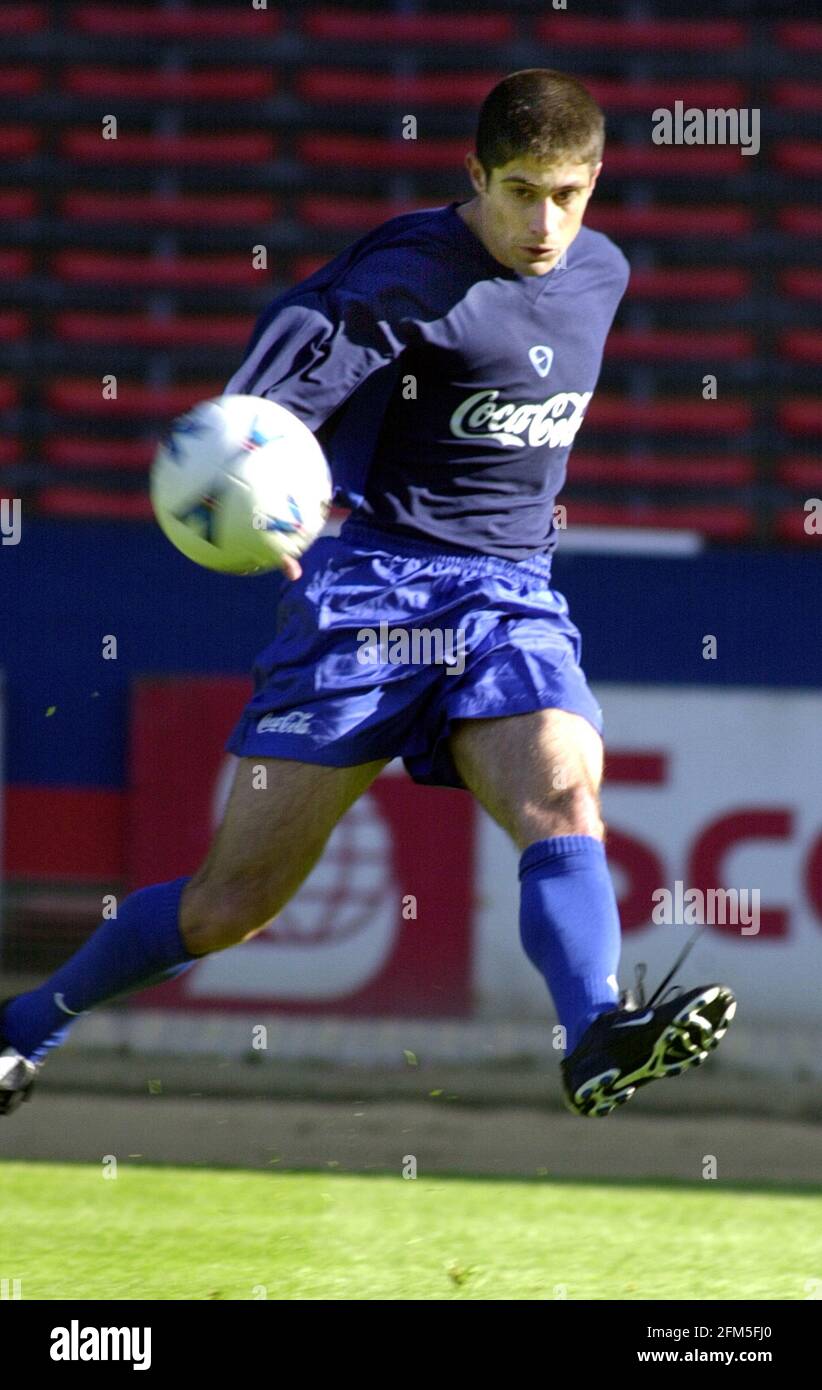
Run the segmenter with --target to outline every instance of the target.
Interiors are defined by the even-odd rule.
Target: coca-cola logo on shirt
[[[500,392],[493,388],[471,394],[452,414],[450,428],[453,435],[461,439],[490,438],[508,447],[566,447],[572,443],[593,393],[559,392],[541,402],[527,403],[498,402]]]

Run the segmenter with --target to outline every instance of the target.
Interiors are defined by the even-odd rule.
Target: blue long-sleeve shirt
[[[457,213],[457,203],[407,214],[385,222],[272,303],[258,321],[244,360],[225,390],[269,397],[294,412],[316,433],[329,459],[338,500],[354,508],[356,517],[386,530],[515,560],[556,547],[553,504],[564,483],[568,456],[598,379],[605,340],[628,280],[628,263],[620,250],[605,236],[582,226],[561,264],[543,276],[525,276],[498,263]]]

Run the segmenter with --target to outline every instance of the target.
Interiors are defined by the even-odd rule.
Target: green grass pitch
[[[193,1168],[147,1167],[120,1162],[117,1179],[103,1179],[101,1167],[12,1162],[0,1164],[0,1221],[3,1275],[22,1280],[22,1298],[36,1300],[86,1299],[233,1300],[271,1299],[518,1300],[806,1299],[822,1286],[822,1190],[749,1188],[708,1182],[698,1185],[465,1179],[448,1177],[233,1171]]]

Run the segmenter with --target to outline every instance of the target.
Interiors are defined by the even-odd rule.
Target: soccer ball
[[[318,535],[328,515],[333,487],[325,457],[312,432],[293,413],[272,401],[234,393],[198,403],[186,414],[175,420],[155,453],[150,476],[150,495],[156,518],[167,538],[188,558],[209,569],[237,575],[246,575],[278,569],[286,557],[299,558]]]

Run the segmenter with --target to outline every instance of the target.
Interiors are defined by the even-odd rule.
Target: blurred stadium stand
[[[169,414],[219,389],[238,363],[254,317],[268,300],[385,217],[470,194],[461,164],[484,93],[505,73],[526,66],[556,66],[583,78],[607,110],[609,131],[605,168],[587,220],[620,243],[633,264],[633,282],[609,342],[603,374],[563,496],[570,523],[689,528],[723,542],[807,542],[803,501],[821,490],[819,368],[822,357],[822,274],[815,259],[822,187],[818,70],[822,21],[800,19],[791,3],[711,3],[635,5],[608,0],[567,13],[534,3],[312,4],[297,0],[255,11],[249,3],[88,4],[53,1],[0,7],[0,441],[0,496],[20,496],[31,511],[63,516],[149,519],[145,476],[154,437]],[[676,99],[700,106],[762,109],[762,151],[747,158],[733,147],[667,148],[650,142],[651,111]],[[100,378],[111,372],[119,378],[118,400],[102,400]],[[708,406],[701,397],[706,374],[718,377],[718,398]],[[418,116],[418,139],[400,139],[402,116]],[[117,140],[101,138],[105,115],[118,116]],[[267,247],[268,268],[253,268],[252,247]]]

